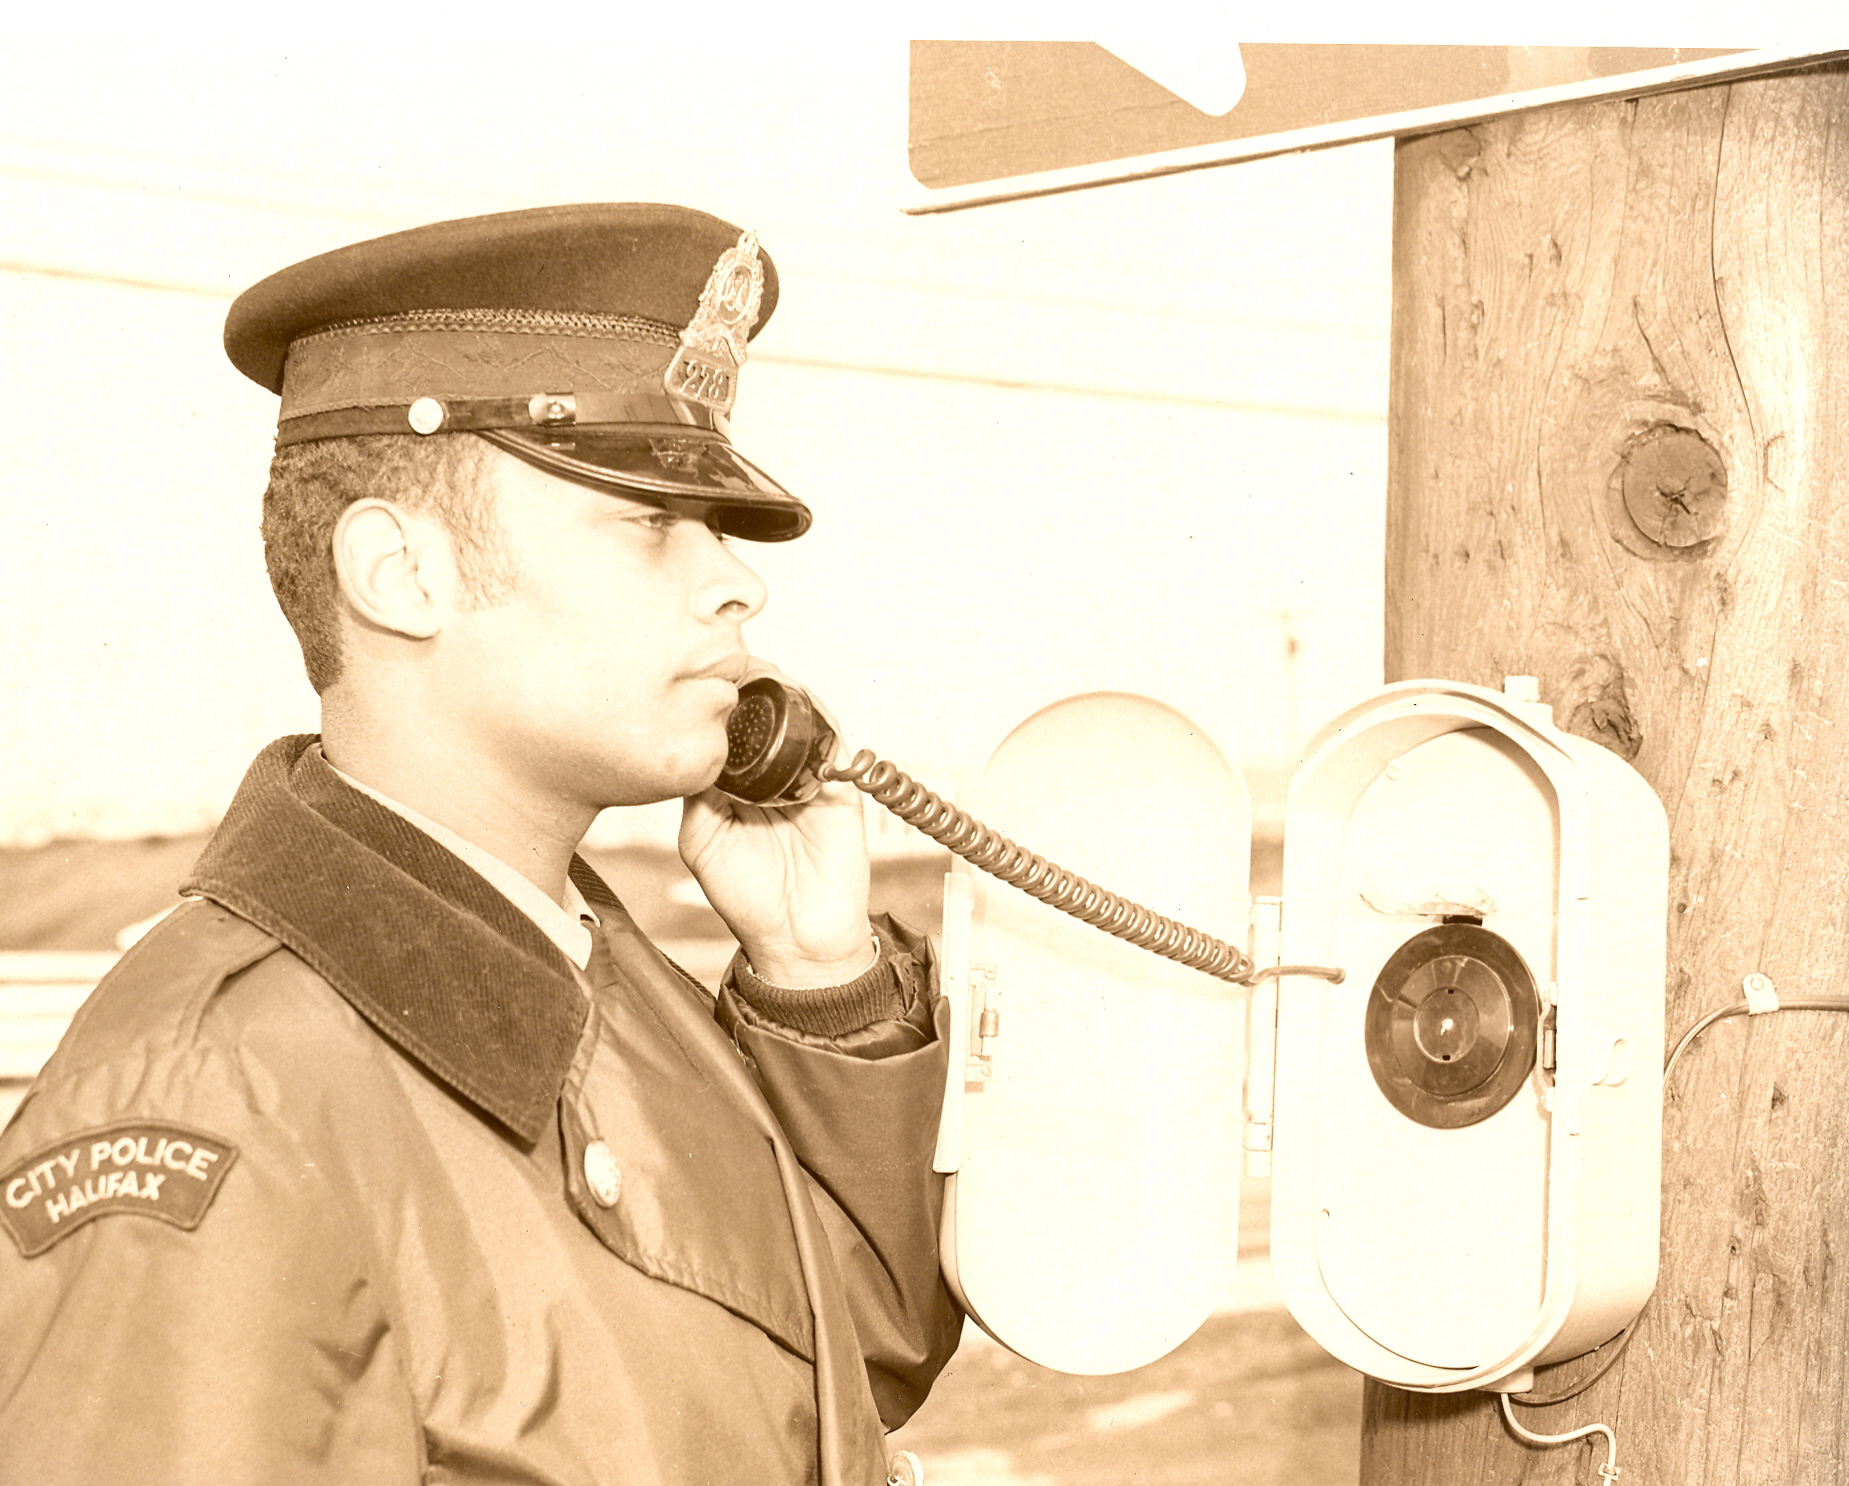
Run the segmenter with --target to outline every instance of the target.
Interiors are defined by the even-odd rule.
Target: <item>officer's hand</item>
[[[742,803],[713,790],[686,800],[678,844],[683,860],[744,951],[753,971],[764,980],[787,987],[821,987],[843,984],[870,969],[874,956],[867,915],[869,871],[860,793],[850,784],[833,783],[808,804],[770,811]]]

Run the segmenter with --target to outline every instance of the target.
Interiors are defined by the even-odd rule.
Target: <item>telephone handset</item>
[[[846,765],[837,764],[839,729],[809,694],[775,674],[755,674],[740,683],[738,703],[728,722],[728,755],[716,787],[743,802],[773,808],[808,802],[826,781],[849,781],[909,824],[983,870],[1045,902],[1121,939],[1224,980],[1243,985],[1280,970],[1257,971],[1250,957],[1227,943],[1120,897],[1028,851],[972,817],[867,750],[859,750]],[[1339,980],[1342,972],[1309,967],[1284,967]]]
[[[808,693],[770,673],[749,675],[739,686],[737,704],[727,723],[728,754],[715,786],[724,793],[743,802],[769,808],[805,803],[816,795],[825,779],[819,771],[832,763],[839,744],[838,728]]]

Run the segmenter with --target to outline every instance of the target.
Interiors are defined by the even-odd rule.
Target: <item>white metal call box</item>
[[[1238,987],[1120,942],[958,862],[947,883],[943,946],[954,1046],[937,1162],[950,1175],[943,1234],[944,1271],[973,1317],[1013,1351],[1058,1370],[1097,1374],[1143,1366],[1187,1339],[1224,1295],[1236,1257],[1241,1156],[1272,1172],[1272,1262],[1287,1306],[1319,1344],[1349,1365],[1401,1387],[1432,1391],[1523,1386],[1534,1365],[1578,1354],[1608,1339],[1636,1314],[1656,1283],[1668,836],[1661,804],[1640,775],[1601,746],[1558,730],[1527,677],[1500,691],[1436,680],[1398,684],[1336,718],[1313,739],[1289,793],[1282,901],[1249,899],[1250,805],[1241,777],[1187,718],[1149,699],[1111,692],[1075,697],[1037,712],[1003,741],[964,803],[977,818],[1052,861],[1170,917],[1252,950],[1258,976]]]

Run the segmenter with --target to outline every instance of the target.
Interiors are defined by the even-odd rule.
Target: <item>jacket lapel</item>
[[[294,736],[269,745],[254,763],[182,892],[215,900],[274,936],[319,973],[392,1045],[530,1145],[555,1124],[555,1107],[589,1010],[569,964],[531,920],[469,867],[400,816],[343,783],[320,756],[312,736]]]

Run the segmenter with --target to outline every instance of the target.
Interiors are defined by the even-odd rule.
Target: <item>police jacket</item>
[[[93,995],[0,1140],[0,1373],[0,1482],[58,1483],[662,1483],[802,1482],[862,1486],[886,1479],[882,1433],[909,1415],[954,1347],[960,1321],[936,1268],[940,1189],[930,1161],[945,1070],[925,944],[884,924],[894,1015],[833,1038],[802,1032],[751,1007],[731,973],[718,1001],[666,962],[582,861],[572,877],[600,917],[590,975],[579,974],[529,918],[429,836],[339,780],[307,738],[289,738],[260,755],[189,883],[190,901],[133,948]]]

